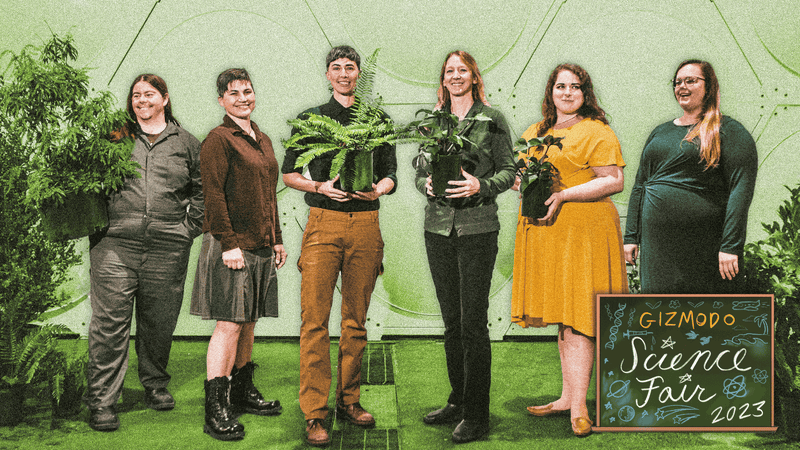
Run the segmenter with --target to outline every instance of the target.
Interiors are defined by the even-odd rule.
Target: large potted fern
[[[125,178],[137,176],[139,165],[130,159],[133,141],[112,142],[109,138],[114,130],[120,129],[127,119],[127,112],[113,107],[114,97],[107,91],[96,93],[89,89],[88,69],[71,67],[77,57],[77,51],[69,34],[64,39],[54,35],[40,49],[30,46],[11,58],[11,63],[5,73],[0,113],[8,118],[6,132],[14,134],[30,154],[30,162],[26,164],[28,189],[25,201],[42,213],[40,226],[53,240],[82,237],[106,227],[105,195],[123,185]]]
[[[767,238],[745,245],[744,259],[745,293],[772,293],[775,299],[774,312],[775,359],[775,394],[781,407],[782,429],[789,439],[795,441],[800,440],[800,428],[796,425],[800,417],[800,186],[790,189],[790,198],[784,201],[778,210],[779,221],[762,225],[767,234]]]
[[[385,114],[380,107],[381,99],[373,99],[372,92],[378,52],[377,48],[365,62],[354,93],[355,116],[351,123],[346,126],[331,118],[313,113],[306,114],[303,118],[294,119],[287,121],[296,131],[291,138],[281,141],[285,148],[299,150],[303,152],[297,159],[295,168],[306,167],[313,159],[329,152],[336,152],[332,162],[329,176],[331,180],[339,175],[343,190],[348,192],[371,191],[373,182],[372,163],[372,151],[384,145],[403,141],[403,133]]]

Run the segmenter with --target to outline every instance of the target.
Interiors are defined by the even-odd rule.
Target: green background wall
[[[760,172],[749,223],[748,241],[762,237],[760,222],[771,221],[786,192],[782,185],[796,185],[800,178],[800,0],[483,0],[479,1],[411,0],[130,0],[125,2],[94,0],[1,0],[0,49],[18,51],[26,44],[40,45],[52,32],[74,34],[80,54],[78,64],[90,67],[93,87],[114,92],[121,108],[133,77],[146,71],[161,75],[169,85],[174,112],[185,128],[201,139],[223,119],[214,88],[217,73],[232,66],[249,69],[258,97],[253,119],[271,136],[279,162],[284,158],[280,140],[289,136],[286,120],[328,98],[324,58],[331,45],[351,44],[364,56],[381,46],[376,90],[385,99],[387,112],[398,122],[409,122],[418,108],[433,106],[440,65],[448,51],[463,48],[478,59],[491,104],[503,111],[516,137],[539,118],[545,79],[554,66],[564,61],[580,64],[591,74],[600,100],[621,143],[627,165],[625,191],[613,197],[623,219],[644,140],[655,125],[680,115],[669,81],[678,63],[693,56],[713,63],[721,83],[723,112],[741,121],[752,133],[758,145]],[[414,188],[410,162],[417,149],[411,145],[398,147],[399,183],[397,193],[382,200],[381,224],[386,245],[385,271],[375,291],[368,321],[369,337],[441,334],[442,326],[425,257],[422,233],[424,199]],[[295,336],[299,334],[299,275],[296,266],[307,209],[300,194],[279,185],[279,206],[289,262],[280,272],[280,318],[260,320],[256,330],[261,336]],[[499,256],[494,275],[490,311],[491,336],[554,333],[550,330],[521,329],[509,322],[513,243],[518,199],[510,191],[499,198],[502,226]],[[88,264],[75,268],[73,282],[64,287],[74,301],[67,307],[51,313],[53,319],[84,335],[91,312],[88,303]],[[187,314],[199,239],[196,243],[187,281],[186,299],[176,335],[209,335],[214,325]],[[338,319],[330,324],[333,335],[338,333]],[[86,255],[86,240],[79,245]]]

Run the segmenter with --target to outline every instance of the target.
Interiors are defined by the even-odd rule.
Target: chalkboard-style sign
[[[597,423],[594,431],[775,431],[773,412],[774,403],[773,394],[773,295],[597,295]]]

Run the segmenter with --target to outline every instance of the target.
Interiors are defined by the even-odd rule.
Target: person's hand
[[[427,195],[432,197],[436,196],[435,195],[432,188],[432,179],[431,174],[427,176],[425,186]]]
[[[465,180],[452,180],[448,183],[457,187],[445,189],[447,194],[448,192],[447,198],[463,198],[472,196],[476,194],[480,191],[480,183],[478,179],[466,172],[461,167],[461,173]]]
[[[719,252],[719,271],[722,278],[727,280],[731,280],[739,273],[738,259],[738,255],[723,252]]]
[[[245,267],[245,263],[243,253],[239,247],[223,252],[222,257],[223,263],[229,268],[235,270],[241,269]]]
[[[334,188],[334,184],[339,178],[338,173],[335,178],[321,183],[320,187],[315,191],[326,196],[336,201],[341,202],[345,202],[351,200],[351,195],[344,191]]]
[[[544,217],[537,219],[541,223],[546,222],[552,219],[559,207],[563,202],[563,190],[558,192],[554,193],[546,200],[544,204],[548,205],[548,209],[547,213]]]
[[[636,263],[636,259],[638,258],[639,248],[638,244],[624,244],[624,249],[625,261],[633,265],[637,264]]]
[[[275,257],[275,264],[277,269],[279,269],[285,264],[287,257],[287,252],[282,244],[273,245],[273,249]]]
[[[360,200],[369,201],[373,201],[379,198],[383,193],[378,190],[379,189],[377,184],[373,183],[372,186],[372,191],[358,191],[351,194],[351,198]]]
[[[509,188],[515,191],[520,191],[521,183],[521,179],[518,175],[517,177],[516,175],[514,184]]]

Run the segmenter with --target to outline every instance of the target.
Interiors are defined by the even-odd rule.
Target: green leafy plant
[[[58,336],[68,331],[65,326],[58,324],[47,324],[39,326],[22,326],[4,321],[0,326],[0,371],[3,375],[1,380],[8,385],[26,384],[30,383],[41,369],[45,367],[47,359],[51,353],[55,351]]]
[[[520,191],[523,197],[522,204],[522,215],[527,217],[536,218],[544,217],[547,213],[548,208],[544,203],[549,197],[554,180],[558,172],[554,165],[548,159],[547,154],[551,147],[563,148],[562,137],[555,137],[550,134],[542,138],[535,138],[527,141],[521,137],[514,146],[518,156],[516,165],[517,175],[520,179]],[[537,158],[534,153],[542,151],[542,155]]]
[[[454,114],[441,110],[419,109],[415,115],[424,114],[422,119],[410,122],[406,127],[408,139],[420,143],[419,154],[414,163],[416,168],[419,164],[424,164],[443,156],[460,154],[469,140],[464,136],[473,122],[478,121],[491,121],[492,119],[483,113],[461,120]]]
[[[5,117],[0,132],[13,135],[16,142],[31,159],[23,167],[28,173],[26,202],[38,208],[49,205],[60,205],[70,193],[85,193],[106,194],[121,187],[125,178],[139,176],[137,170],[140,166],[130,158],[134,143],[129,138],[120,142],[110,142],[109,136],[124,125],[128,118],[126,110],[113,108],[114,98],[109,92],[95,92],[89,89],[88,68],[75,68],[69,65],[77,59],[77,51],[69,34],[64,38],[54,35],[40,48],[28,45],[16,56],[7,51],[2,56],[11,55],[11,62],[3,74],[0,90],[0,113]]]
[[[297,158],[295,168],[306,167],[313,159],[330,152],[335,152],[329,175],[330,180],[339,174],[349,155],[355,153],[369,153],[383,145],[399,143],[404,137],[403,131],[394,124],[381,109],[382,99],[373,99],[372,93],[378,53],[380,49],[376,49],[365,62],[354,93],[355,114],[351,123],[345,126],[334,119],[309,112],[304,118],[288,120],[288,124],[297,129],[291,138],[281,141],[285,149],[296,149],[304,152]],[[369,189],[364,190],[371,190],[372,179],[369,179]]]
[[[784,428],[790,440],[800,440],[800,433],[797,433],[794,421],[800,405],[800,186],[788,188],[791,197],[784,201],[778,210],[779,221],[762,225],[768,236],[764,239],[745,245],[744,260],[745,292],[762,294],[769,293],[774,294],[774,339],[776,344],[774,348],[775,394],[781,400]]]

